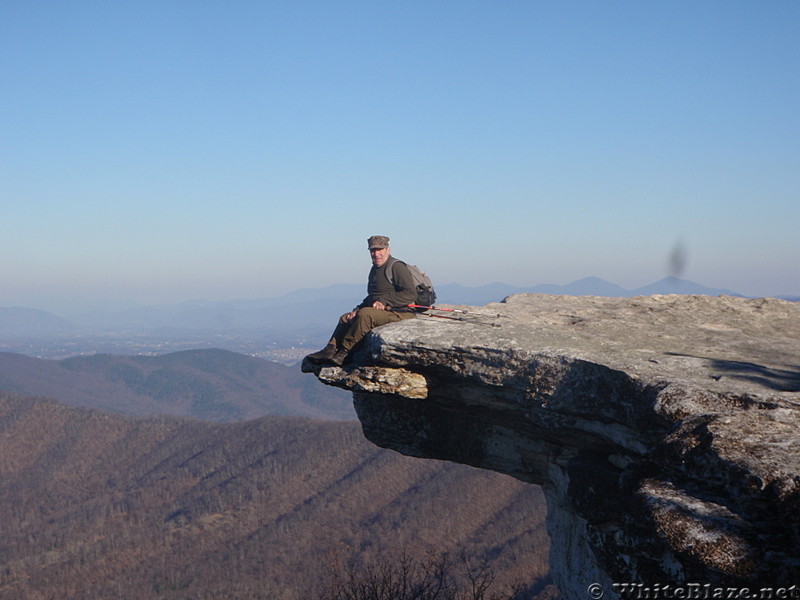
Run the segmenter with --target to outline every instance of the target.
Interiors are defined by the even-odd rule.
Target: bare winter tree
[[[423,560],[415,562],[404,553],[399,560],[384,559],[368,564],[361,564],[351,561],[344,567],[338,555],[333,556],[328,583],[320,595],[320,600],[527,600],[520,585],[503,592],[494,590],[495,578],[492,569],[485,563],[472,564],[465,555],[458,561],[453,561],[448,554],[430,554]]]

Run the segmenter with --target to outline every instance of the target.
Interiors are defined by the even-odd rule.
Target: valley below
[[[499,591],[519,583],[525,598],[552,598],[556,593],[549,579],[545,505],[540,489],[504,475],[452,463],[409,458],[374,446],[363,437],[359,423],[348,419],[353,404],[348,393],[325,386],[289,367],[215,348],[152,356],[97,355],[57,361],[0,353],[0,390],[0,418],[0,599],[60,599],[237,598],[297,600],[317,597],[341,564],[356,569],[447,554],[454,560],[489,565]]]

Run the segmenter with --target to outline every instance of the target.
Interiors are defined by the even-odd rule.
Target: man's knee
[[[375,322],[381,318],[381,313],[386,312],[372,307],[365,307],[358,310],[356,318],[366,322]]]
[[[376,327],[399,320],[400,318],[398,314],[391,311],[383,310],[370,307],[366,307],[361,309],[360,309],[356,318],[360,320],[363,325],[370,329]]]

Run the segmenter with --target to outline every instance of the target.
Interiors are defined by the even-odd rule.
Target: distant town
[[[254,338],[248,339],[237,335],[218,333],[204,335],[177,337],[159,336],[151,333],[133,332],[116,332],[107,334],[68,336],[53,338],[0,340],[0,352],[11,352],[33,357],[56,360],[77,356],[84,356],[97,354],[158,355],[181,351],[208,348],[219,348],[260,358],[285,365],[295,364],[315,348],[317,343],[300,339],[294,341],[282,339]]]

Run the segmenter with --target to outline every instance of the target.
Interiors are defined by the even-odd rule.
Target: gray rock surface
[[[627,298],[552,296],[523,294],[481,308],[461,307],[467,313],[438,313],[461,321],[424,316],[374,330],[350,365],[340,368],[303,365],[326,383],[353,390],[355,405],[366,436],[378,445],[414,456],[452,460],[502,472],[543,487],[548,500],[552,571],[566,598],[586,598],[589,584],[601,584],[608,599],[616,596],[614,583],[701,584],[756,587],[800,584],[800,316],[800,304],[778,300],[676,295]]]

